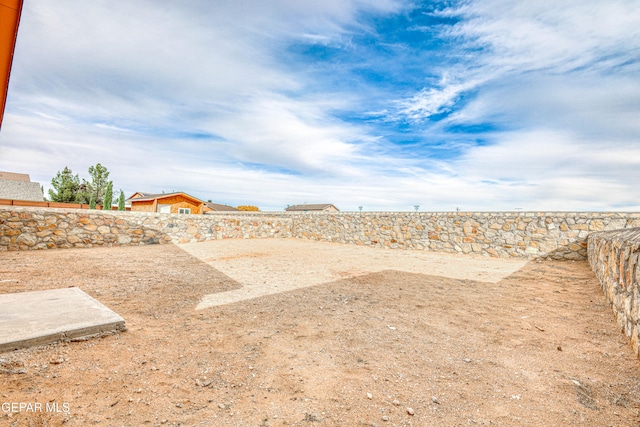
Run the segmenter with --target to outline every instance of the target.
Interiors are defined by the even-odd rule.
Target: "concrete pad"
[[[123,318],[78,288],[72,287],[60,289],[6,294],[0,294],[0,352],[4,352],[32,346],[48,344],[60,340],[86,337],[112,331],[121,331],[126,329],[125,322]]]

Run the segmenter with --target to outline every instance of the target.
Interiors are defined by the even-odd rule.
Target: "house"
[[[0,199],[35,201],[42,202],[44,198],[41,186],[38,182],[31,182],[30,178],[28,174],[17,173],[0,171]]]
[[[134,199],[132,198],[147,197],[155,195],[153,194],[155,193],[151,193],[135,192],[130,198],[126,200]]]
[[[222,204],[218,204],[209,202],[206,202],[204,208],[203,213],[224,212],[235,212],[239,211],[237,208],[230,206]]]
[[[202,214],[204,208],[205,202],[183,192],[178,192],[157,194],[136,192],[126,201],[131,205],[131,211],[146,212],[170,213],[191,214]]]
[[[293,205],[286,208],[285,211],[290,212],[338,212],[339,210],[332,204],[303,204],[299,205]]]

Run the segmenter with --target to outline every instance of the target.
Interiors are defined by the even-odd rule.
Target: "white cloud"
[[[244,162],[263,164],[285,168],[298,172],[336,172],[339,167],[358,151],[357,146],[351,142],[359,136],[356,130],[330,119],[323,111],[324,103],[317,105],[312,101],[297,102],[274,94],[265,94],[246,100],[246,104],[236,111],[216,117],[210,124],[210,128],[228,142],[226,152],[233,157]]]
[[[476,85],[473,83],[455,84],[444,85],[438,88],[424,88],[407,100],[398,101],[397,103],[399,108],[396,114],[398,118],[405,118],[411,121],[419,121],[427,119],[432,116],[448,111],[455,105],[462,93]]]
[[[596,0],[588,2],[572,1],[559,3],[551,0],[531,2],[514,2],[507,0],[490,0],[479,2],[469,2],[457,10],[449,9],[447,14],[464,17],[462,21],[452,29],[451,35],[459,37],[470,46],[487,49],[491,54],[480,58],[488,66],[498,67],[504,71],[513,70],[517,72],[536,70],[552,70],[556,72],[565,72],[581,67],[602,64],[608,67],[625,62],[630,55],[634,56],[633,48],[638,46],[640,33],[640,11],[634,0]]]
[[[378,100],[387,90],[344,82],[339,88],[306,70],[314,65],[290,63],[287,48],[293,43],[350,50],[354,34],[378,31],[363,15],[393,16],[414,6],[408,2],[363,0],[190,1],[186,2],[136,0],[121,4],[105,0],[86,2],[53,0],[25,2],[5,119],[0,137],[0,169],[26,172],[45,185],[65,164],[84,177],[88,166],[100,162],[109,168],[117,186],[128,192],[184,190],[204,199],[274,208],[307,201],[332,202],[344,209],[412,209],[415,203],[423,209],[557,209],[637,207],[640,153],[636,147],[639,133],[640,10],[631,1],[553,2],[471,1],[442,13],[462,19],[449,32],[460,48],[448,53],[459,60],[446,66],[439,80],[432,75],[444,66],[425,62],[424,76],[416,76],[415,81],[435,81],[403,99]],[[394,145],[385,126],[376,127],[376,116],[386,116],[413,126],[405,141]],[[495,129],[477,136],[451,132],[450,127],[492,123]],[[340,114],[371,109],[379,112],[351,122]],[[363,69],[394,60],[390,55],[358,65]]]
[[[452,138],[447,129],[452,126],[486,126],[486,132],[468,135],[468,143],[461,157],[450,162],[458,177],[487,184],[491,194],[528,203],[534,209],[545,207],[557,209],[596,209],[623,206],[637,209],[640,190],[633,184],[640,176],[640,151],[637,138],[640,133],[640,85],[636,79],[640,68],[640,9],[634,1],[554,2],[513,2],[505,0],[490,0],[479,2],[465,2],[462,7],[448,10],[440,14],[463,18],[446,33],[457,41],[461,52],[472,52],[446,70],[447,79],[434,87],[424,89],[403,102],[401,113],[411,120],[424,119],[441,112],[450,112],[447,117],[437,122],[426,124],[424,138]],[[495,198],[485,204],[507,208]],[[481,138],[484,142],[476,146],[474,138]],[[466,187],[463,194],[470,194],[471,187]]]

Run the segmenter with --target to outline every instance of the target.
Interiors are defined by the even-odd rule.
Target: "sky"
[[[640,203],[640,5],[637,0],[540,0],[528,2],[510,0],[420,1],[386,0],[129,0],[26,0],[23,7],[0,142],[0,170],[27,173],[48,191],[52,177],[66,166],[86,180],[89,166],[99,163],[108,168],[116,190],[126,193],[182,191],[206,201],[234,205],[255,205],[266,211],[302,203],[331,203],[344,211],[455,211],[639,211]]]

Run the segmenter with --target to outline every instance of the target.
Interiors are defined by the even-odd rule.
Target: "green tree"
[[[121,189],[120,191],[120,194],[118,202],[118,210],[120,211],[124,211],[125,209],[125,200],[124,193]]]
[[[96,202],[95,195],[93,194],[91,194],[89,205],[89,209],[95,209],[96,207]]]
[[[108,180],[109,174],[106,167],[102,166],[99,162],[94,166],[90,166],[88,170],[91,180],[90,182],[84,181],[86,188],[86,192],[90,201],[93,198],[96,204],[103,204],[104,197],[107,186],[113,182]]]
[[[111,210],[111,208],[113,201],[113,184],[110,180],[105,191],[103,202],[102,207],[103,205],[103,210]]]
[[[77,195],[81,186],[78,175],[73,175],[72,170],[65,166],[63,170],[57,172],[56,176],[52,179],[51,184],[53,188],[49,190],[50,201],[66,203],[77,203]]]

